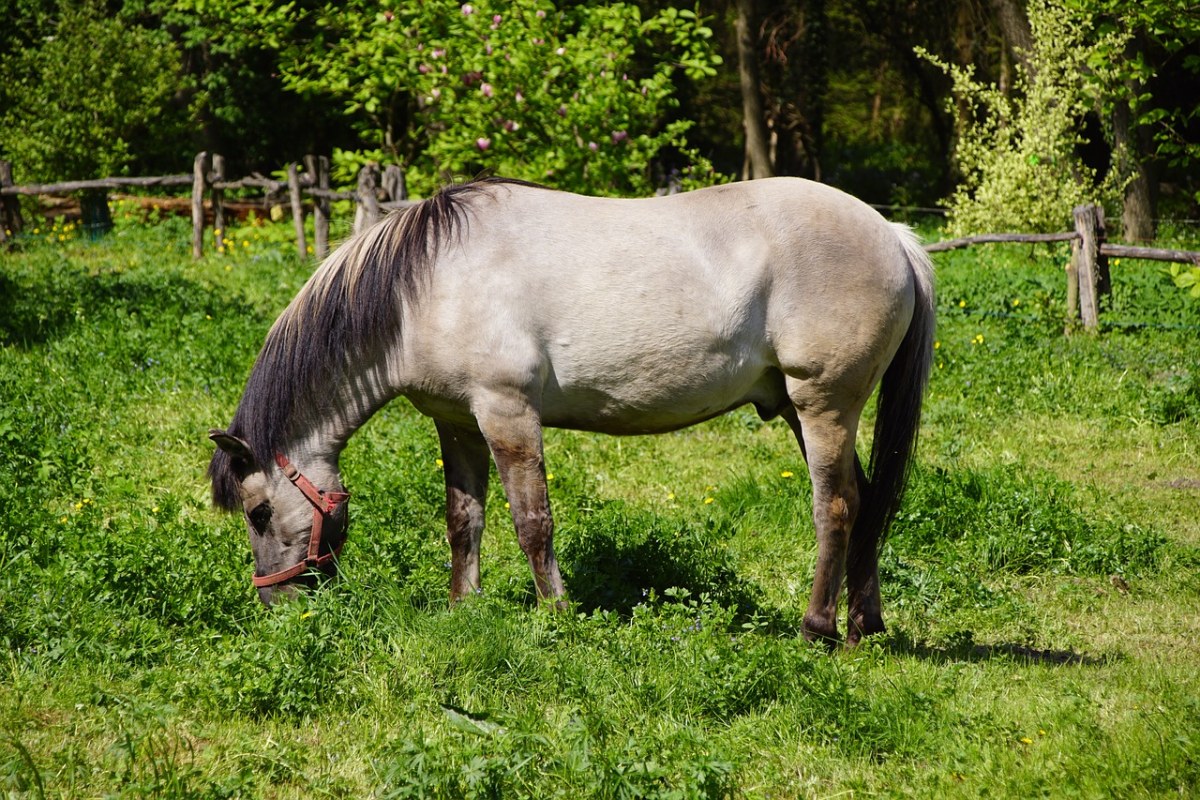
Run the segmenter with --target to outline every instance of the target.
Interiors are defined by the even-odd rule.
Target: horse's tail
[[[859,476],[862,500],[853,535],[857,543],[850,551],[860,558],[868,557],[878,552],[899,509],[911,468],[916,445],[923,400],[932,364],[935,326],[935,301],[932,264],[916,236],[907,226],[896,224],[895,229],[914,279],[915,299],[913,314],[907,331],[880,384],[877,400],[877,413],[868,470]]]

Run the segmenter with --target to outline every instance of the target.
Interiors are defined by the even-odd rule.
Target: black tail
[[[853,533],[857,545],[850,549],[859,559],[877,553],[900,506],[910,471],[917,441],[923,400],[932,363],[935,322],[935,305],[931,262],[914,235],[907,227],[896,225],[905,254],[913,273],[916,295],[912,320],[899,348],[883,376],[877,398],[877,414],[868,471],[859,475],[861,502]]]

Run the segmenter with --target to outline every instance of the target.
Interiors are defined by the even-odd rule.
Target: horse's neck
[[[340,485],[338,466],[340,455],[351,437],[380,409],[400,393],[394,384],[395,371],[386,356],[362,365],[349,365],[337,394],[327,400],[321,401],[325,407],[319,412],[312,415],[310,423],[294,438],[289,447],[296,455],[287,454],[293,461],[314,472],[312,479],[320,486],[333,485],[334,480]]]

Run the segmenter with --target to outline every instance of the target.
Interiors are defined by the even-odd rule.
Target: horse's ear
[[[219,448],[230,456],[233,461],[237,472],[244,475],[254,470],[256,466],[254,455],[248,443],[244,440],[219,429],[211,429],[208,436]]]

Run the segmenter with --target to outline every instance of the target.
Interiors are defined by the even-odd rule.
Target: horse
[[[387,402],[402,395],[435,423],[444,467],[451,604],[480,590],[480,548],[490,461],[494,460],[540,603],[565,608],[567,597],[554,551],[542,432],[549,426],[627,436],[675,431],[750,404],[765,421],[781,416],[793,432],[810,472],[818,559],[801,633],[809,640],[839,641],[837,610],[843,581],[847,591],[847,646],[884,629],[878,572],[878,551],[897,512],[911,466],[932,356],[934,301],[932,266],[912,231],[835,188],[791,177],[721,185],[669,196],[633,199],[582,196],[510,179],[487,177],[448,186],[348,239],[322,263],[270,328],[229,427],[209,431],[216,448],[208,470],[216,507],[244,512],[255,563],[254,585],[265,604],[336,574],[347,527],[347,501],[338,458],[353,433]],[[854,448],[861,415],[877,385],[875,434],[865,469]]]

